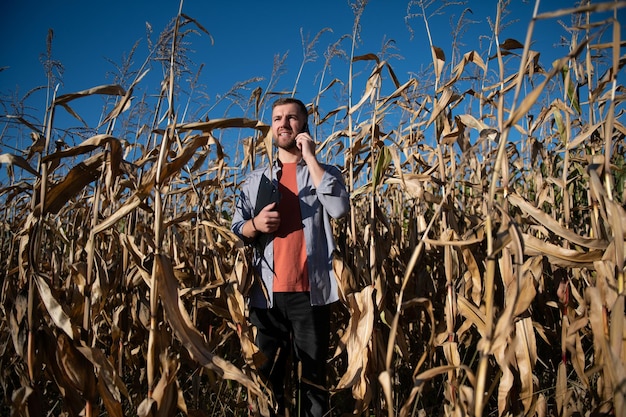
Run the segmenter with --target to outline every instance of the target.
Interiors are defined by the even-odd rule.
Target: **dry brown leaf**
[[[253,364],[258,370],[262,363],[263,358],[254,342],[254,335],[253,330],[246,319],[246,303],[243,296],[239,291],[237,285],[228,285],[225,290],[228,308],[234,325],[235,325],[239,339],[244,359],[249,364]]]
[[[365,103],[369,100],[371,100],[375,93],[380,87],[381,72],[385,64],[384,62],[377,64],[372,71],[367,80],[365,90],[363,94],[358,103],[352,106],[349,110],[349,114],[353,114]],[[368,55],[377,61],[378,61],[378,57],[372,54]]]
[[[453,101],[458,99],[458,97],[451,88],[444,88],[440,96],[436,98],[432,112],[430,117],[427,123],[427,126],[431,124],[442,114],[443,110],[453,102]]]
[[[445,358],[448,364],[457,367],[459,367],[461,364],[460,354],[458,348],[458,344],[455,342],[445,342],[442,346]]]
[[[431,52],[435,74],[436,80],[439,81],[441,77],[441,74],[445,65],[445,54],[442,48],[431,45]]]
[[[63,331],[71,340],[75,337],[73,328],[70,317],[68,315],[64,310],[62,305],[55,297],[50,287],[43,276],[37,274],[33,278],[38,288],[40,297],[50,317],[57,327]]]
[[[86,397],[91,394],[95,393],[95,378],[91,379],[89,374],[90,370],[88,361],[81,357],[80,353],[75,350],[69,338],[63,333],[57,335],[47,331],[41,331],[36,334],[36,340],[39,364],[46,367],[51,376],[51,380],[63,394],[63,399],[67,406],[67,411],[70,417],[78,417],[85,407]],[[82,391],[86,387],[92,387],[94,390],[87,389],[87,393]],[[67,368],[70,368],[71,375],[68,375]]]
[[[482,277],[477,263],[471,250],[467,248],[462,248],[461,251],[464,263],[467,270],[465,273],[466,277],[465,279],[467,283],[465,296],[470,298],[475,305],[479,305],[482,298]]]
[[[519,195],[514,193],[513,193],[508,196],[508,201],[516,206],[525,213],[531,216],[540,224],[546,227],[557,235],[575,244],[591,249],[597,249],[602,250],[606,249],[608,243],[602,240],[584,237],[577,234],[571,230],[563,227],[553,218],[544,212],[533,206]]]
[[[468,301],[464,296],[458,295],[457,298],[458,309],[459,313],[468,320],[474,325],[475,325],[482,338],[486,337],[486,319],[483,312],[475,305]]]
[[[373,286],[367,286],[359,292],[355,292],[348,296],[349,306],[351,315],[346,331],[347,335],[346,340],[346,350],[348,357],[348,367],[336,386],[337,390],[352,388],[354,398],[360,400],[364,400],[368,391],[368,384],[366,373],[368,368],[369,354],[374,321]]]
[[[40,403],[35,392],[30,386],[23,386],[18,388],[12,393],[10,403],[12,413],[17,416],[25,416],[27,417],[44,415],[44,410],[36,406]]]
[[[521,268],[522,270],[520,282],[515,284],[515,286],[519,285],[519,288],[516,288],[517,293],[514,300],[515,306],[513,313],[515,317],[519,316],[527,310],[535,299],[537,293],[535,285],[536,285],[536,277],[540,276],[542,264],[542,261],[541,257],[534,257],[527,260]]]
[[[602,368],[602,374],[604,378],[605,390],[603,397],[607,400],[618,398],[616,404],[622,411],[625,405],[624,401],[625,397],[624,389],[619,386],[624,382],[626,375],[625,367],[619,355],[614,354],[609,343],[610,339],[605,336],[605,324],[607,320],[605,316],[606,312],[601,301],[600,294],[596,288],[591,287],[586,290],[585,296],[589,303],[589,321],[593,330],[594,352],[594,362]],[[623,301],[616,307],[622,307],[618,314],[623,314]]]
[[[617,9],[626,7],[626,2],[621,1],[617,2],[607,1],[607,2],[583,4],[573,8],[564,8],[554,11],[544,12],[536,16],[535,19],[539,20],[548,19],[553,19],[559,17],[578,13],[593,12],[599,12]]]
[[[13,166],[17,166],[23,169],[36,176],[40,175],[23,157],[16,155],[6,153],[4,154],[0,154],[0,164],[5,164],[12,170]]]
[[[626,218],[626,210],[617,201],[609,200],[606,203],[606,207],[607,215],[611,222],[610,226],[613,233],[613,241],[612,239],[613,250],[611,254],[607,253],[605,257],[609,256],[613,260],[618,271],[624,271],[626,252],[626,229],[623,222]]]
[[[555,398],[557,406],[557,412],[560,414],[564,411],[564,406],[567,402],[568,398],[567,377],[567,371],[565,363],[561,360],[558,365]]]
[[[129,399],[129,394],[125,385],[121,378],[117,373],[112,365],[104,354],[100,349],[84,346],[76,347],[83,355],[87,359],[91,362],[95,369],[96,376],[98,380],[98,391],[103,401],[108,414],[113,417],[123,417],[121,394]]]
[[[514,347],[517,367],[521,384],[521,390],[519,394],[520,399],[524,407],[525,412],[529,413],[534,400],[535,393],[534,390],[534,377],[533,372],[538,357],[537,350],[537,346],[531,317],[525,317],[515,323],[516,328],[514,342]]]
[[[80,91],[79,92],[62,95],[57,97],[53,104],[57,105],[64,104],[76,99],[92,95],[100,94],[105,95],[116,95],[120,96],[124,95],[125,91],[121,86],[117,85],[103,85]]]
[[[611,361],[615,368],[615,376],[618,388],[614,394],[615,415],[626,415],[626,389],[624,388],[626,381],[626,345],[625,341],[626,329],[626,319],[624,315],[625,307],[624,293],[620,295],[612,307],[611,314],[611,324],[609,336]]]
[[[578,44],[575,49],[571,51],[568,57],[565,57],[558,60],[551,70],[546,76],[543,82],[533,89],[530,93],[526,94],[519,106],[511,115],[507,122],[507,126],[513,126],[525,115],[529,113],[530,109],[534,106],[537,100],[550,80],[558,74],[567,60],[579,56],[586,46],[587,46],[588,40],[584,40]]]
[[[154,414],[155,417],[167,417],[175,415],[177,407],[186,414],[187,410],[185,402],[176,377],[179,366],[178,361],[173,358],[167,358],[165,354],[161,354],[161,377],[152,393],[152,397],[156,402],[156,411]]]
[[[500,366],[501,376],[498,382],[498,391],[497,395],[498,409],[498,414],[501,416],[505,414],[509,408],[510,397],[515,377],[514,373],[511,370],[507,361],[505,359],[502,363],[499,359],[498,363]]]
[[[609,306],[613,306],[616,302],[619,295],[618,292],[618,283],[615,271],[617,270],[615,263],[608,260],[594,261],[594,268],[596,272],[596,279],[595,286],[599,291],[603,305]],[[612,251],[611,250],[612,245],[610,245],[606,252]]]
[[[587,252],[582,252],[572,249],[567,249],[541,240],[529,234],[523,234],[524,246],[524,254],[530,256],[545,256],[552,265],[559,266],[565,268],[580,268],[584,267],[593,269],[595,261],[599,261],[602,257],[603,252],[599,250],[594,250]]]
[[[122,113],[127,110],[131,107],[131,101],[136,85],[146,76],[149,71],[149,68],[136,77],[131,85],[128,90],[124,92],[123,97],[117,102],[115,106],[111,111],[104,119],[101,124],[102,126],[117,117]]]
[[[466,65],[471,62],[476,65],[485,72],[488,70],[483,60],[478,52],[474,51],[469,52],[465,53],[462,59],[456,66],[453,71],[454,75],[451,80],[447,82],[446,86],[451,86],[459,80],[464,70]]]
[[[45,212],[55,214],[66,204],[89,184],[98,178],[106,157],[105,153],[99,153],[79,163],[70,170],[63,180],[47,191],[44,209]]]
[[[180,131],[197,130],[205,132],[209,132],[216,129],[235,128],[252,128],[257,129],[264,133],[269,132],[269,126],[259,121],[251,119],[241,118],[218,118],[203,122],[194,122],[175,125],[175,128]]]
[[[402,407],[400,411],[400,417],[406,417],[410,415],[415,398],[422,390],[426,382],[436,376],[445,373],[455,370],[457,367],[450,365],[445,365],[432,368],[419,374],[414,377],[414,385],[407,400]],[[465,371],[465,374],[472,387],[476,387],[476,379],[470,368],[465,365],[461,365],[459,368]]]
[[[155,255],[155,266],[157,270],[156,276],[160,278],[159,284],[161,300],[168,320],[174,333],[189,352],[193,359],[203,366],[215,372],[223,378],[236,381],[249,390],[250,394],[255,396],[267,408],[267,400],[260,387],[239,369],[229,362],[211,353],[205,340],[195,327],[190,319],[178,294],[178,286],[170,260],[165,255]]]
[[[383,371],[378,375],[378,380],[381,385],[387,404],[393,404],[392,388],[391,377],[387,371]],[[388,406],[388,416],[393,417],[394,413],[393,412],[393,407]]]
[[[581,332],[588,323],[587,316],[575,318],[570,324],[568,319],[563,321],[568,324],[564,327],[566,331],[564,342],[567,349],[570,353],[571,362],[574,369],[580,380],[586,388],[590,387],[588,378],[585,372],[585,355],[581,343]]]
[[[540,393],[538,396],[537,402],[535,408],[535,415],[538,417],[546,417],[547,415],[548,406],[547,403],[546,398],[544,394]]]
[[[332,264],[334,275],[337,281],[340,296],[344,303],[348,303],[348,296],[358,290],[358,284],[350,267],[345,262],[342,257],[338,252],[334,252],[333,257]]]

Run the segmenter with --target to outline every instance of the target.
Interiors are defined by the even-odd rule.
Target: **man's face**
[[[272,114],[272,132],[276,146],[288,150],[293,149],[296,145],[295,139],[298,134],[302,132],[305,124],[305,120],[303,115],[299,113],[299,108],[294,102],[274,107]]]

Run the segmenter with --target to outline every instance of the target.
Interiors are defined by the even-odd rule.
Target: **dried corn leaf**
[[[517,207],[525,213],[532,217],[540,224],[544,226],[557,235],[573,243],[587,248],[605,250],[608,243],[602,240],[584,237],[577,234],[571,230],[563,227],[553,218],[544,212],[533,206],[519,195],[512,192],[508,197],[509,202]]]
[[[537,20],[552,19],[563,16],[580,13],[591,12],[600,12],[613,10],[617,7],[626,7],[625,2],[616,2],[606,1],[608,2],[594,3],[582,4],[579,6],[571,8],[565,8],[559,9],[555,11],[550,11],[539,14],[534,18]]]
[[[359,292],[353,293],[348,296],[349,306],[351,315],[346,332],[346,349],[348,357],[348,367],[336,386],[337,390],[352,388],[353,398],[360,400],[366,399],[369,390],[367,376],[368,363],[370,354],[370,343],[372,335],[374,321],[373,286],[368,286]]]
[[[431,45],[431,52],[436,79],[437,83],[440,80],[443,69],[445,65],[445,54],[442,48]]]
[[[536,272],[541,272],[542,262],[542,258],[537,256],[527,260],[521,268],[522,272],[519,282],[515,282],[515,298],[511,300],[515,305],[513,312],[513,315],[516,317],[521,315],[529,309],[536,296],[535,277],[541,276]]]
[[[379,374],[378,380],[382,388],[387,404],[393,404],[392,389],[392,385],[390,373],[385,370]],[[388,416],[393,417],[393,407],[388,407]]]
[[[210,132],[215,129],[236,128],[252,128],[260,130],[262,133],[266,134],[269,130],[269,126],[257,120],[242,118],[218,118],[203,122],[194,122],[175,125],[175,128],[180,131],[195,130],[199,130],[205,132]]]
[[[486,337],[486,319],[484,313],[475,305],[470,302],[464,297],[460,295],[457,295],[457,302],[459,314],[460,314],[468,320],[475,326],[482,338]]]
[[[501,374],[498,384],[497,400],[498,406],[498,412],[499,416],[504,415],[509,408],[509,403],[515,378],[514,374],[510,368],[508,363],[505,359],[502,363],[501,360],[503,359],[497,361],[500,366]]]
[[[123,96],[125,92],[121,86],[117,85],[101,85],[103,86],[98,86],[85,90],[79,91],[79,92],[62,95],[57,97],[54,102],[55,105],[65,104],[76,99],[93,95],[112,95]]]
[[[54,186],[47,192],[44,207],[44,212],[55,214],[66,204],[89,184],[98,178],[106,157],[106,153],[99,153],[79,163],[71,169],[62,181]]]
[[[555,398],[557,406],[557,411],[560,416],[562,412],[563,414],[565,404],[566,404],[568,399],[567,376],[567,371],[565,363],[561,361],[558,366],[556,387],[555,394]]]
[[[526,317],[517,321],[515,325],[514,349],[515,353],[515,358],[521,384],[521,389],[519,396],[522,403],[527,414],[530,412],[534,399],[535,394],[534,389],[534,380],[533,371],[538,357],[537,350],[537,346],[531,317]]]
[[[64,333],[54,334],[44,331],[37,333],[38,350],[41,354],[43,362],[62,395],[70,416],[77,417],[82,413],[85,407],[86,401],[95,402],[97,389],[95,374],[89,362],[76,348]]]
[[[235,285],[228,285],[225,290],[227,303],[231,318],[236,328],[240,343],[244,359],[248,364],[253,364],[258,370],[262,364],[263,359],[258,348],[255,344],[253,330],[246,319],[246,303],[243,296]]]
[[[119,221],[124,218],[142,204],[142,200],[137,197],[133,197],[122,204],[122,206],[110,216],[101,222],[96,226],[92,229],[94,235],[108,229],[114,225]]]
[[[564,248],[541,240],[529,234],[523,234],[524,246],[524,254],[530,256],[545,256],[549,261],[553,265],[566,268],[581,268],[583,267],[593,269],[594,263],[602,258],[603,252],[599,250],[594,250],[587,252],[581,252],[577,250]]]
[[[615,271],[617,270],[615,263],[608,260],[603,260],[594,262],[594,268],[596,272],[596,278],[595,285],[600,294],[603,305],[609,306],[613,306],[616,302],[619,295],[618,292],[618,283]],[[607,252],[610,252],[611,244],[608,250],[607,248]]]
[[[68,103],[76,99],[96,95],[116,95],[121,96],[125,94],[125,93],[122,87],[118,85],[104,85],[95,87],[75,93],[66,94],[58,97],[54,100],[54,105],[58,105],[64,108],[73,116],[83,124],[86,125],[85,121],[70,107]]]
[[[175,359],[167,358],[165,354],[161,354],[161,367],[162,371],[161,376],[151,396],[154,401],[151,401],[150,414],[155,417],[167,417],[175,415],[177,407],[186,414],[187,408],[176,377],[179,365]],[[140,417],[143,414],[139,413]]]
[[[124,94],[122,98],[117,102],[115,106],[111,111],[104,119],[101,124],[102,126],[117,117],[122,113],[127,110],[131,107],[131,101],[134,91],[136,85],[146,76],[150,69],[148,69],[134,79],[132,84]]]
[[[431,115],[427,123],[427,126],[433,123],[451,103],[460,97],[454,93],[453,89],[449,88],[445,88],[439,97],[435,99],[434,107],[432,111]]]
[[[564,328],[566,329],[564,341],[566,347],[570,354],[571,362],[574,369],[580,380],[587,389],[590,387],[588,378],[585,372],[585,356],[581,342],[581,331],[588,324],[588,320],[586,316],[576,318],[570,323],[569,323],[569,319],[563,321],[568,323]]]
[[[626,337],[626,319],[624,315],[625,307],[624,294],[621,294],[615,303],[612,307],[611,316],[611,324],[609,336],[611,361],[615,368],[615,376],[618,387],[614,393],[614,397],[615,415],[626,415],[626,378]]]
[[[383,67],[380,63],[373,70],[368,79],[366,85],[365,91],[357,104],[353,105],[349,110],[349,114],[353,114],[365,103],[369,100],[373,99],[375,93],[380,86],[380,80],[381,76],[380,73]]]
[[[165,255],[155,255],[156,276],[159,277],[159,291],[165,313],[174,333],[196,361],[203,366],[215,372],[223,378],[236,381],[249,390],[250,393],[263,401],[265,398],[259,386],[254,382],[238,368],[231,363],[211,353],[205,340],[195,327],[190,319],[178,294],[178,287],[171,263]]]
[[[412,87],[416,87],[418,85],[417,80],[412,78],[401,86],[397,87],[395,91],[385,97],[378,105],[379,108],[381,108],[388,104],[390,101],[403,95]]]
[[[16,155],[6,153],[4,154],[0,154],[0,164],[4,164],[8,165],[9,169],[12,169],[14,165],[19,167],[23,169],[36,176],[39,176],[39,173],[33,168],[30,165],[23,157]]]
[[[50,317],[57,327],[63,331],[70,339],[74,339],[74,330],[70,318],[54,295],[50,287],[43,276],[36,274],[33,278],[37,286],[40,297]]]
[[[619,396],[618,403],[623,411],[625,394],[622,386],[625,380],[626,374],[624,365],[619,356],[614,354],[609,344],[609,340],[605,335],[606,312],[601,301],[600,292],[595,288],[591,287],[586,290],[585,294],[589,302],[589,321],[593,331],[594,351],[594,360],[596,364],[602,368],[607,391],[603,393],[604,400],[608,401],[612,400],[611,395]],[[623,313],[623,302],[622,309],[619,314]]]
[[[400,411],[400,417],[407,417],[410,415],[416,395],[422,391],[426,382],[438,375],[455,370],[457,367],[450,365],[444,365],[432,368],[419,374],[414,377],[414,385],[407,400],[402,407]],[[476,377],[471,371],[471,369],[465,365],[461,365],[459,368],[465,371],[465,374],[473,388],[476,386]]]
[[[358,290],[358,284],[350,267],[345,262],[342,256],[337,252],[333,252],[333,257],[332,264],[334,275],[336,279],[340,297],[344,303],[348,303],[348,296]]]

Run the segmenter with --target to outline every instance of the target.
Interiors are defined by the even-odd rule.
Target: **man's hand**
[[[315,187],[319,186],[323,176],[324,170],[317,160],[315,154],[316,145],[314,141],[308,133],[304,132],[297,135],[296,138],[296,146],[300,149],[302,157],[308,168]]]
[[[309,134],[304,132],[297,135],[295,141],[296,141],[296,145],[300,150],[303,158],[308,164],[311,158],[315,159],[315,150],[316,146],[315,143]]]
[[[252,225],[257,232],[266,233],[271,233],[275,232],[278,228],[280,224],[280,215],[276,208],[276,203],[274,202],[262,208],[261,212],[250,221],[254,223]]]

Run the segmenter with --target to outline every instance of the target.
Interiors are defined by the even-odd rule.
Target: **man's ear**
[[[310,134],[309,125],[308,126],[308,121],[307,121],[301,130],[300,134],[301,133],[305,133]]]

